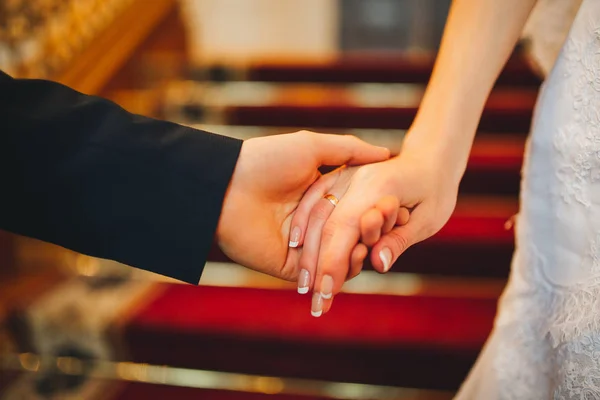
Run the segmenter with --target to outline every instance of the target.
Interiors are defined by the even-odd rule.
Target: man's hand
[[[388,149],[370,145],[352,136],[330,135],[302,131],[296,133],[251,139],[243,143],[238,162],[225,198],[217,232],[218,244],[225,254],[235,262],[270,275],[292,281],[297,279],[300,250],[288,246],[289,242],[298,241],[301,233],[292,231],[290,238],[291,219],[306,190],[321,176],[317,168],[324,165],[364,164],[387,160],[390,154]]]

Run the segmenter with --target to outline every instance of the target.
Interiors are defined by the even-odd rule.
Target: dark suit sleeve
[[[110,259],[192,283],[198,283],[216,229],[224,197],[241,148],[241,141],[129,113],[106,99],[84,95],[57,83],[39,80],[16,80],[0,71],[0,228],[53,243],[92,256]]]

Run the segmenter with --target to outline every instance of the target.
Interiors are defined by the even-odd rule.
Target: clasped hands
[[[303,131],[245,140],[225,198],[216,234],[219,246],[228,257],[239,264],[282,279],[298,282],[298,293],[313,293],[311,312],[313,316],[319,316],[328,311],[334,296],[340,291],[344,282],[358,275],[369,252],[372,265],[379,272],[386,273],[398,257],[410,246],[434,234],[445,224],[455,206],[458,180],[445,173],[438,158],[424,146],[418,144],[409,149],[405,141],[401,155],[392,158],[388,149],[373,146],[351,136],[319,134]],[[318,168],[325,165],[342,167],[322,176]]]

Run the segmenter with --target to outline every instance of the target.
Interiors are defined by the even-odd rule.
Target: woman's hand
[[[322,228],[333,211],[336,203],[345,193],[354,174],[360,167],[344,167],[323,176],[311,186],[305,194],[296,211],[294,221],[307,221],[307,227],[295,226],[293,237],[297,237],[296,241],[290,242],[290,247],[296,247],[301,246],[302,250],[299,264],[300,272],[298,280],[298,292],[305,295],[314,284],[314,278],[316,274]],[[361,218],[360,235],[360,241],[354,248],[350,257],[350,265],[339,265],[336,275],[345,276],[345,280],[349,280],[355,277],[361,272],[364,261],[368,254],[368,246],[373,246],[383,234],[390,232],[395,225],[401,226],[407,223],[409,216],[409,210],[399,206],[397,198],[392,196],[388,196],[379,200],[374,208],[370,210]],[[322,303],[323,298],[332,300],[332,280],[326,277],[326,281],[321,286],[322,293],[314,293],[313,302]],[[323,310],[318,307],[312,307],[319,310],[312,312],[316,316],[329,308]],[[301,231],[306,231],[306,235],[301,235]],[[326,195],[332,196],[329,200]],[[332,304],[329,300],[326,305]]]
[[[327,213],[322,210],[327,206],[327,200],[321,200],[323,187],[307,192],[307,206],[302,202],[292,221],[292,231],[300,232],[298,242],[304,244],[300,267],[309,272],[308,286],[313,288],[314,294],[312,311],[315,316],[329,308],[332,296],[339,292],[350,271],[350,276],[355,273],[361,256],[366,254],[366,249],[356,244],[366,239],[370,245],[377,239],[371,253],[373,267],[380,272],[387,272],[396,259],[410,246],[435,234],[448,220],[455,207],[459,180],[462,173],[459,168],[450,168],[444,157],[431,146],[415,143],[411,145],[406,143],[400,156],[386,161],[359,167],[351,177],[343,177],[330,186],[331,182],[317,183],[327,187],[334,187],[334,195],[340,199],[339,204]],[[408,222],[402,226],[390,226],[389,204],[412,209]],[[373,231],[376,226],[383,226],[381,238]],[[301,272],[299,286],[306,283],[305,273]],[[308,221],[320,221],[315,224]]]

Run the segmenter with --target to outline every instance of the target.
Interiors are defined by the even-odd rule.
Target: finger
[[[382,230],[384,226],[384,217],[381,211],[377,208],[372,208],[363,215],[360,220],[361,242],[370,247],[377,243],[380,238]],[[394,220],[393,223],[397,222],[394,214]]]
[[[360,237],[360,224],[359,217],[367,207],[360,207],[356,202],[348,204],[342,199],[327,221],[321,233],[321,239],[314,285],[314,291],[319,292],[327,298],[332,294],[338,293],[347,276],[350,266],[351,253],[359,241]],[[359,206],[360,214],[355,218],[351,212],[354,206]]]
[[[340,291],[350,268],[351,253],[359,241],[360,237],[360,216],[374,205],[375,201],[371,201],[364,193],[354,190],[350,187],[333,211],[323,227],[322,231],[313,291],[326,300]],[[312,309],[313,314],[321,310]]]
[[[368,254],[368,248],[364,244],[360,243],[353,249],[350,262],[350,269],[347,276],[346,281],[347,281],[359,275],[362,269],[365,260]],[[333,300],[335,296],[333,295],[328,299],[324,298],[321,305],[323,314],[327,313],[331,308]]]
[[[386,196],[379,200],[374,208],[370,210],[361,217],[361,241],[368,246],[373,246],[380,238],[382,234],[390,232],[395,225],[404,225],[407,223],[409,214],[407,209],[403,207],[399,207],[399,201],[397,196]]]
[[[398,210],[398,214],[396,220],[396,225],[400,226],[404,226],[405,225],[409,222],[410,216],[410,211],[406,208],[401,206]]]
[[[322,176],[314,183],[312,184],[303,196],[296,210],[292,219],[290,232],[289,247],[295,248],[303,245],[306,232],[311,212],[315,206],[334,185],[340,173],[343,169],[343,167],[332,172]]]
[[[325,314],[330,311],[334,298],[333,296],[332,298],[326,301],[324,301],[323,306],[323,314]]]
[[[359,275],[362,270],[364,262],[368,254],[368,248],[363,243],[359,243],[353,250],[351,255],[350,270],[347,276],[346,281],[350,280]]]
[[[372,145],[353,136],[349,135],[321,134],[313,134],[314,146],[315,155],[319,165],[357,165],[383,161],[389,159],[390,155],[389,149]]]
[[[324,300],[320,293],[318,292],[313,292],[313,294],[311,304],[311,315],[316,318],[320,317],[323,313],[324,306],[323,302]]]
[[[331,297],[327,298],[323,298],[322,302],[322,314],[324,314],[328,312],[331,308],[332,303],[335,296],[333,294]]]
[[[390,232],[396,224],[400,205],[398,198],[395,196],[390,195],[382,198],[378,201],[375,207],[377,209],[381,212],[383,216],[384,222],[383,228],[380,230],[384,233]]]
[[[388,233],[382,236],[371,252],[371,261],[374,268],[378,271],[383,273],[388,272],[391,267],[401,254],[409,247],[425,239],[434,233],[430,228],[428,216],[426,208],[418,207],[413,211],[407,224],[403,226],[397,226]]]
[[[281,270],[281,278],[288,281],[295,282],[301,282],[304,277],[300,276],[299,262],[302,252],[302,248],[288,248],[287,256],[282,269]]]
[[[299,261],[299,266],[300,270],[298,284],[298,293],[305,294],[309,292],[310,288],[314,285],[321,239],[321,235],[324,225],[334,209],[334,205],[329,201],[325,199],[321,196],[313,208],[310,212],[308,225],[305,233],[302,251]]]

